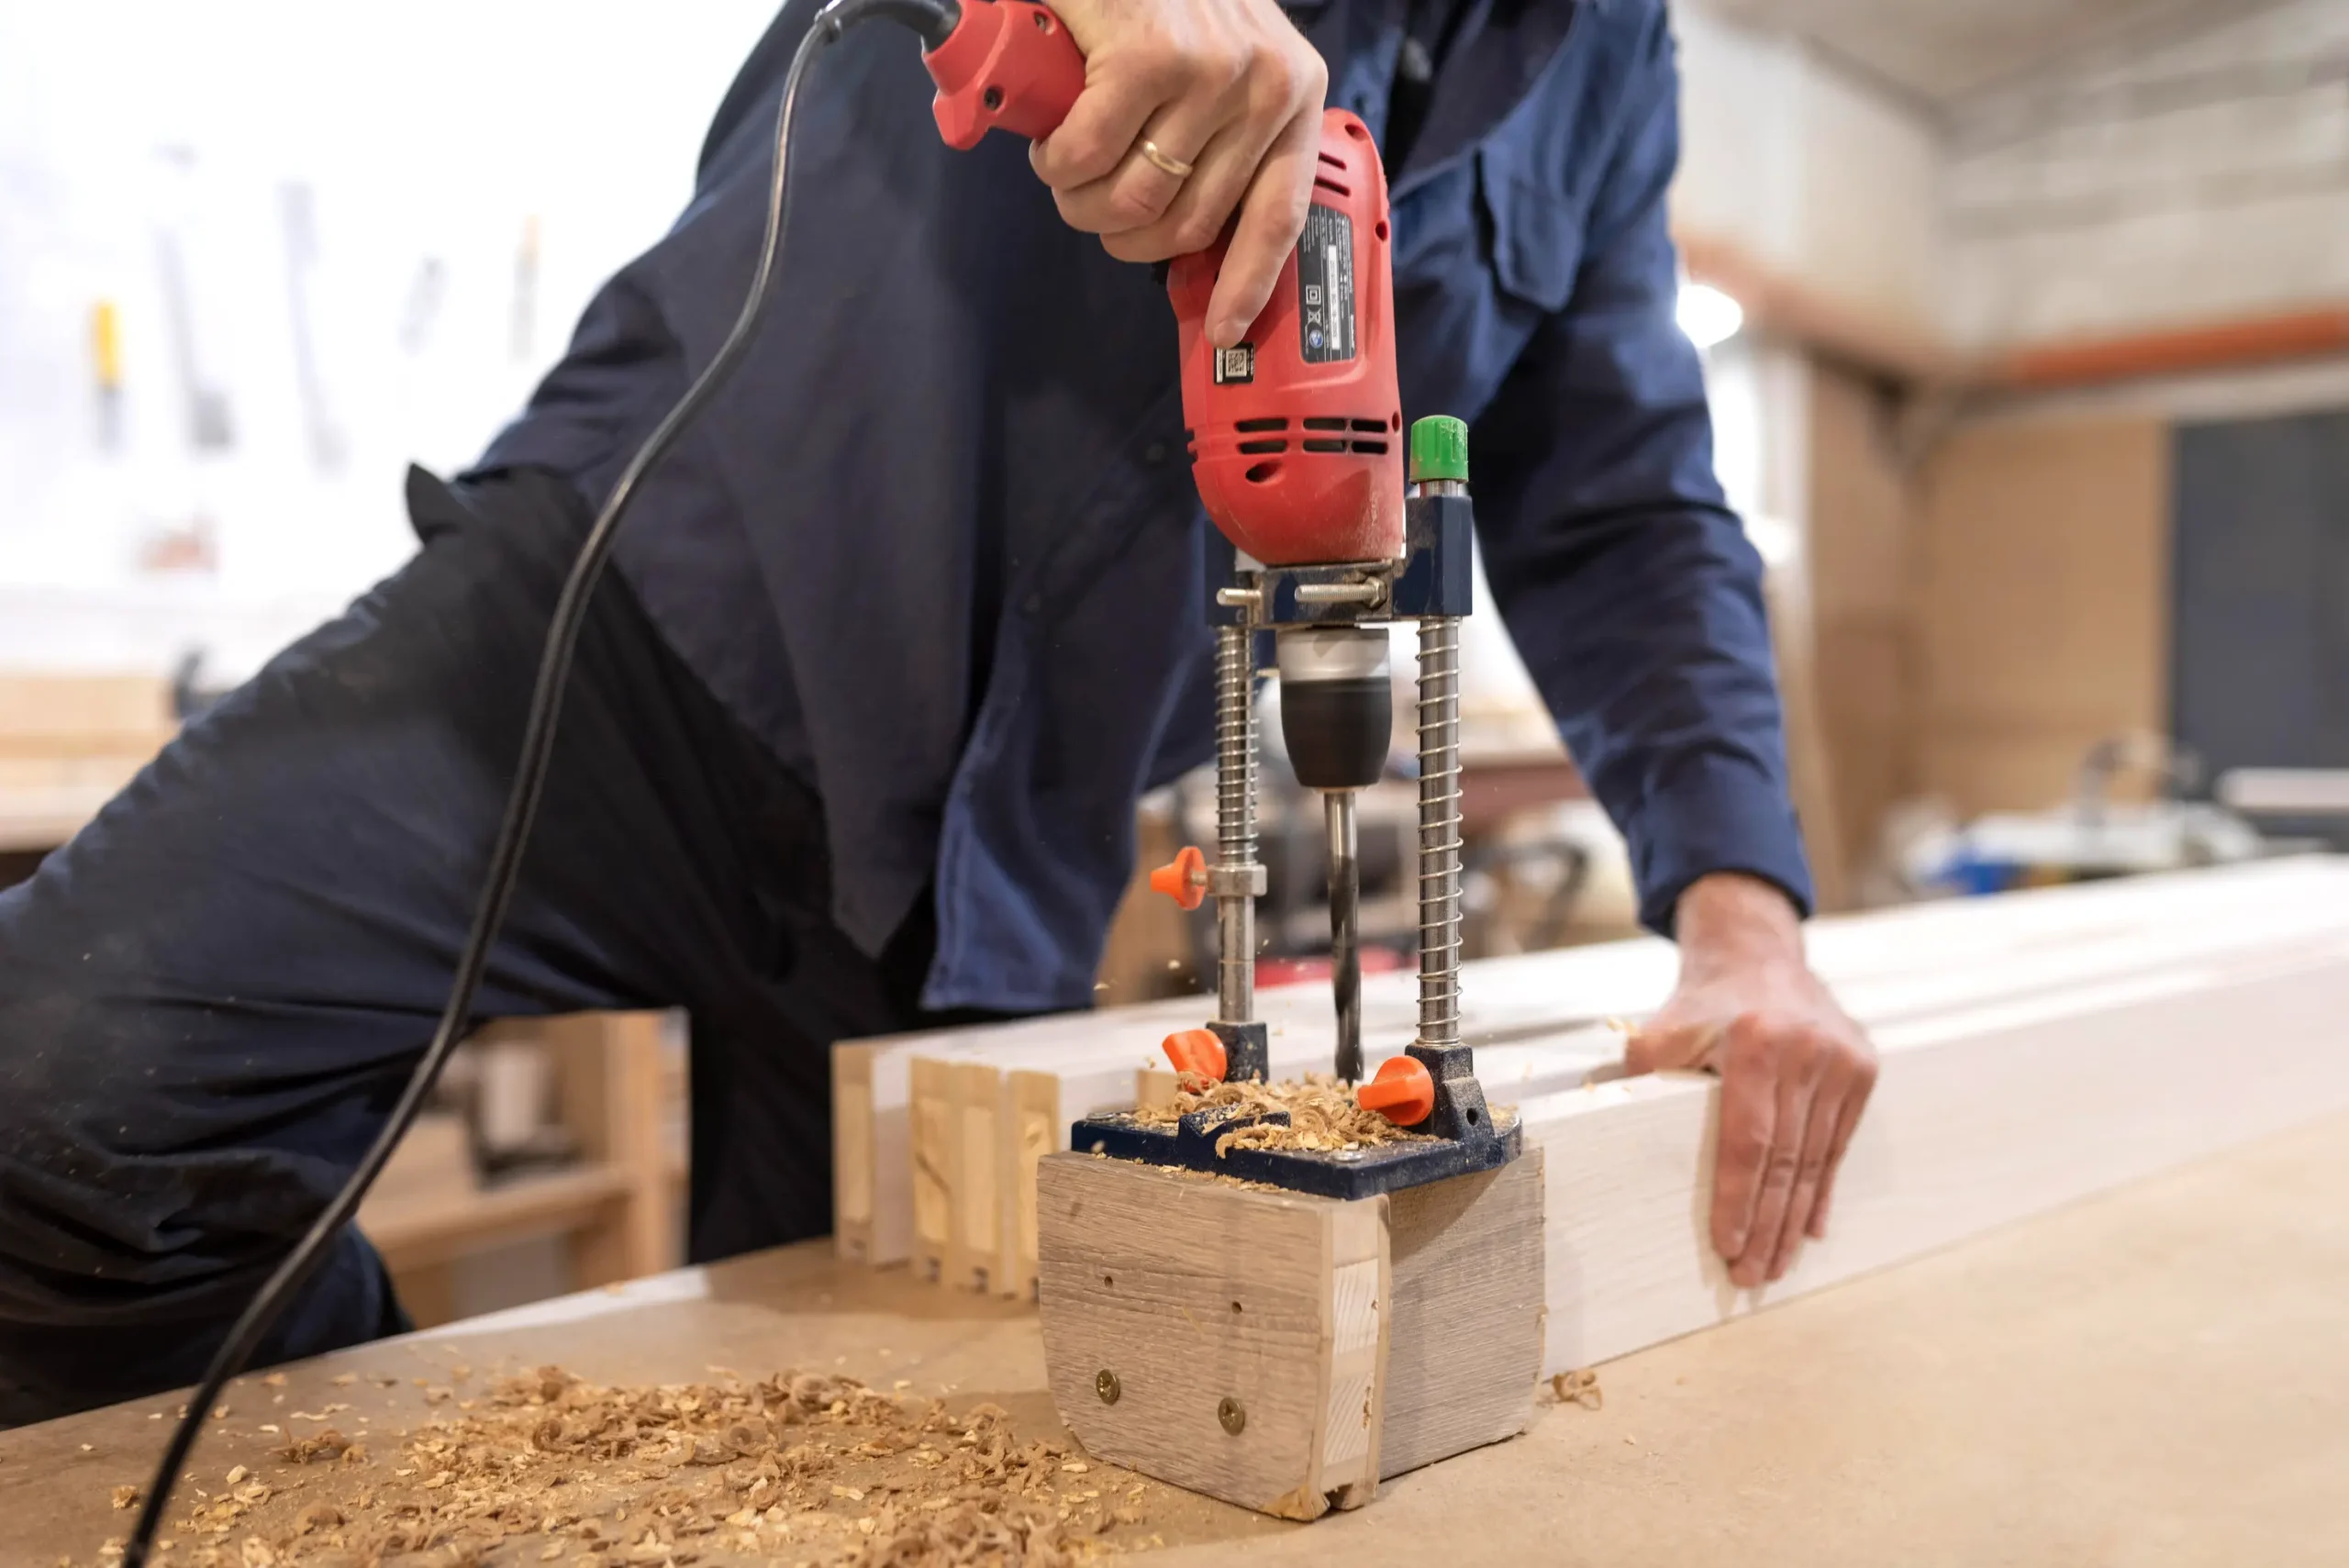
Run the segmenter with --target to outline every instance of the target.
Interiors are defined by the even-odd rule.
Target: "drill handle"
[[[944,141],[960,151],[974,148],[990,129],[999,128],[1032,140],[1047,137],[1063,122],[1085,84],[1085,57],[1057,16],[1037,0],[961,0],[960,17],[947,38],[924,57],[938,89],[932,110]]]

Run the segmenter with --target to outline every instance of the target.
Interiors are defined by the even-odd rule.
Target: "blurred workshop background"
[[[1721,474],[1769,565],[1798,799],[1826,906],[1840,908],[2254,855],[2349,829],[2349,0],[1678,0],[1686,147],[1675,212],[1687,272],[1681,320],[1709,356]],[[400,500],[403,466],[461,467],[525,395],[597,283],[664,228],[685,192],[706,121],[772,0],[697,0],[659,15],[526,0],[430,0],[351,12],[273,0],[65,6],[0,2],[0,884],[25,876],[200,706],[402,561],[413,546]],[[675,1254],[684,1037],[674,1019],[612,1019],[507,1032],[474,1046],[370,1209],[369,1226],[427,1319],[662,1266]],[[1464,732],[1473,951],[1483,955],[1626,935],[1633,906],[1623,847],[1586,797],[1496,617],[1470,623]],[[1318,975],[1327,940],[1319,809],[1275,789],[1268,805],[1265,981]],[[1163,901],[1131,899],[1112,938],[1101,995],[1123,1002],[1192,987],[1211,931]],[[1365,949],[1406,952],[1410,784],[1364,803]],[[1144,803],[1141,866],[1205,835],[1211,790],[1194,784]]]

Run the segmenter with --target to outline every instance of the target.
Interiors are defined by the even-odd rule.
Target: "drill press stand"
[[[1168,891],[1217,900],[1219,937],[1217,1017],[1206,1026],[1222,1048],[1226,1081],[1264,1080],[1267,1068],[1264,1023],[1254,1018],[1254,899],[1264,891],[1265,869],[1256,861],[1256,736],[1254,646],[1257,636],[1362,631],[1401,621],[1418,624],[1419,1030],[1408,1054],[1424,1069],[1432,1090],[1433,1111],[1412,1125],[1427,1140],[1345,1151],[1216,1150],[1221,1136],[1246,1123],[1286,1122],[1286,1113],[1220,1107],[1192,1112],[1172,1128],[1118,1114],[1087,1118],[1073,1128],[1071,1148],[1119,1159],[1217,1173],[1346,1200],[1498,1167],[1516,1157],[1522,1140],[1512,1119],[1496,1119],[1475,1075],[1472,1051],[1460,1040],[1461,881],[1458,628],[1471,606],[1473,511],[1465,483],[1464,432],[1455,420],[1428,419],[1413,428],[1412,484],[1404,506],[1404,553],[1391,562],[1272,567],[1242,559],[1233,584],[1217,595],[1218,854],[1212,864],[1192,851],[1171,870],[1182,876]],[[1340,975],[1341,1060],[1347,1056],[1348,997],[1359,988]],[[1333,864],[1333,906],[1341,898]]]

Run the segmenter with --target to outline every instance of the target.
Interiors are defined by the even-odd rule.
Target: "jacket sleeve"
[[[1657,6],[1591,207],[1585,249],[1565,307],[1545,318],[1472,437],[1472,462],[1482,550],[1497,603],[1581,771],[1630,845],[1644,925],[1668,935],[1680,892],[1707,873],[1736,870],[1774,882],[1808,914],[1812,887],[1789,796],[1782,715],[1762,593],[1762,565],[1713,475],[1711,428],[1698,354],[1676,324],[1677,269],[1664,199],[1678,160],[1678,84],[1670,35]]]

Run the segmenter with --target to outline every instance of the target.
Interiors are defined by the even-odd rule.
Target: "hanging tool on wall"
[[[93,306],[91,317],[91,353],[96,388],[97,437],[100,449],[109,452],[119,451],[124,440],[123,374],[119,309],[114,301],[102,299]]]
[[[1178,260],[1168,270],[1193,469],[1209,517],[1239,550],[1237,572],[1211,607],[1218,628],[1219,857],[1211,868],[1195,851],[1185,857],[1180,896],[1218,898],[1221,933],[1218,1017],[1205,1032],[1225,1057],[1219,1076],[1264,1077],[1267,1031],[1253,1015],[1253,904],[1265,876],[1255,858],[1255,636],[1291,638],[1303,706],[1323,727],[1306,740],[1318,776],[1354,777],[1370,720],[1356,688],[1372,678],[1387,622],[1414,621],[1420,627],[1420,1029],[1403,1087],[1364,1085],[1364,1100],[1434,1136],[1345,1156],[1266,1151],[1246,1174],[1303,1191],[1358,1196],[1504,1164],[1519,1151],[1516,1128],[1495,1129],[1459,1031],[1458,623],[1469,609],[1470,526],[1463,429],[1455,420],[1422,421],[1413,433],[1416,483],[1407,502],[1393,335],[1386,178],[1368,130],[1350,113],[1328,112],[1308,223],[1268,306],[1239,346],[1213,348],[1203,325],[1222,249]],[[430,1041],[377,1137],[343,1186],[232,1327],[171,1440],[126,1547],[123,1568],[143,1568],[204,1418],[355,1211],[465,1032],[492,945],[511,899],[547,774],[556,719],[587,603],[639,486],[741,363],[774,294],[789,205],[789,150],[795,109],[812,62],[853,25],[884,17],[916,31],[938,86],[934,116],[947,143],[966,150],[994,128],[1038,139],[1056,128],[1085,86],[1085,62],[1056,16],[1032,0],[832,0],[814,19],[788,66],[777,120],[766,226],[743,310],[714,357],[629,461],[592,526],[557,605],[524,730],[518,770],[450,995]],[[1140,1126],[1079,1123],[1077,1143],[1121,1139],[1120,1153],[1155,1163],[1197,1163],[1232,1118],[1197,1112],[1173,1136],[1153,1140]],[[1387,709],[1383,693],[1377,752],[1384,756]]]
[[[193,224],[199,208],[195,181],[196,155],[191,148],[165,148],[161,158],[173,174],[180,210],[155,232],[158,277],[173,354],[184,400],[190,446],[198,453],[226,450],[235,444],[235,425],[228,395],[211,372],[200,346],[204,335],[190,282]]]
[[[337,473],[344,464],[346,443],[333,414],[319,361],[313,293],[319,258],[314,189],[307,182],[289,181],[280,185],[279,197],[284,235],[291,328],[295,374],[313,465],[322,473]]]

